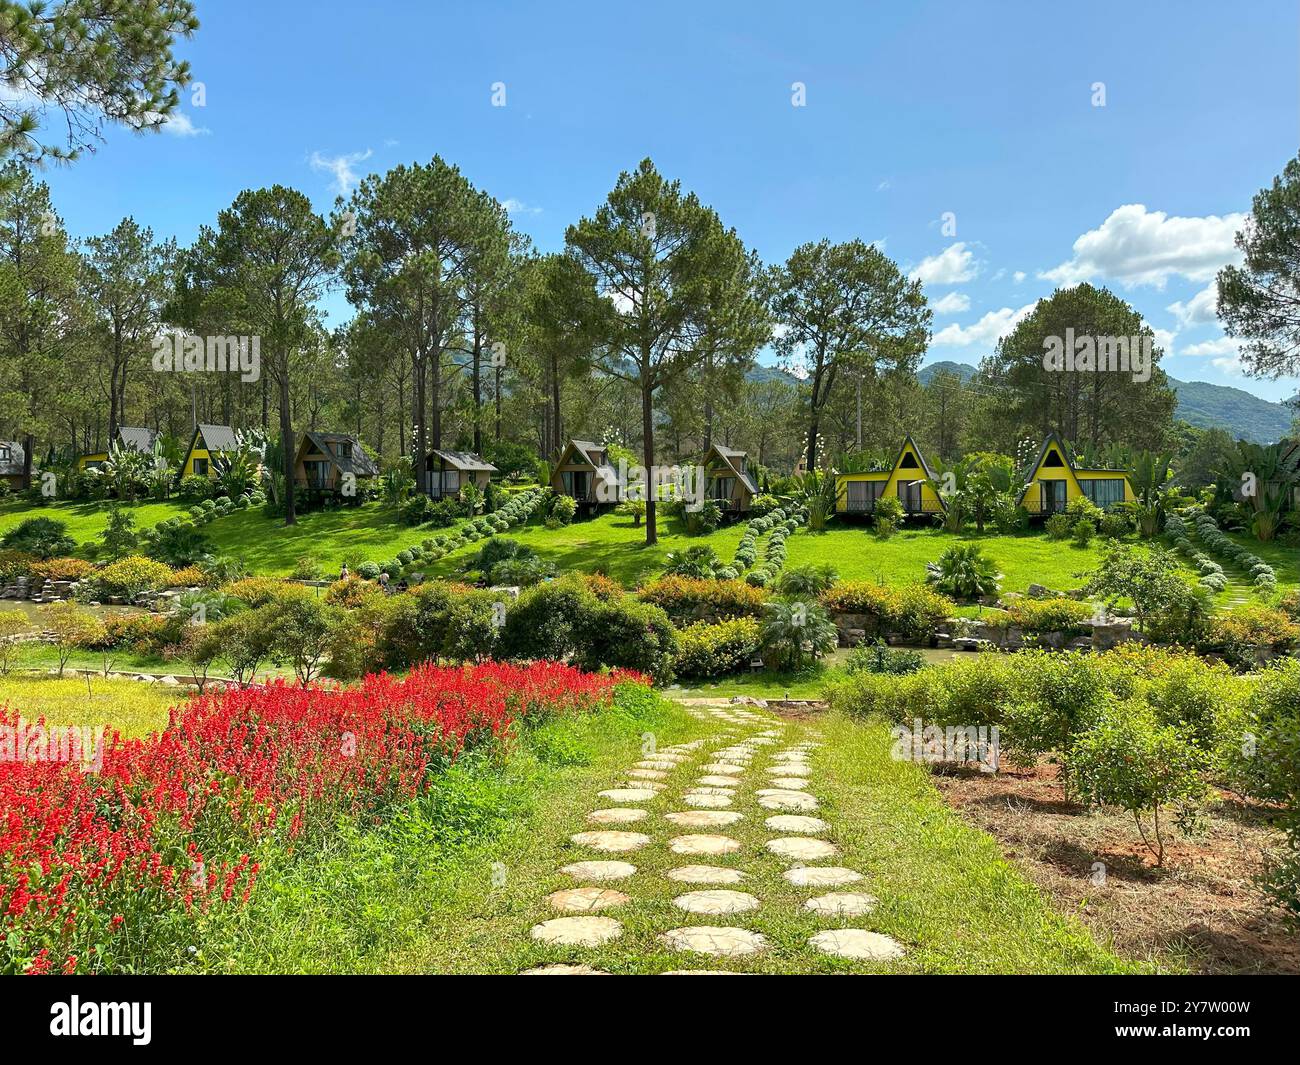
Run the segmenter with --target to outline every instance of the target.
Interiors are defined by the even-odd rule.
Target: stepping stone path
[[[810,762],[815,743],[781,744],[787,727],[746,704],[698,700],[683,703],[686,713],[716,728],[713,736],[648,752],[624,771],[624,784],[597,793],[607,804],[584,815],[593,826],[635,824],[642,832],[605,827],[575,833],[569,838],[576,847],[612,854],[637,851],[702,858],[725,858],[736,865],[684,864],[660,873],[617,860],[579,860],[558,870],[579,883],[547,894],[545,903],[556,916],[533,925],[528,935],[564,958],[531,967],[523,975],[610,975],[590,963],[590,951],[616,943],[615,951],[628,951],[621,921],[598,911],[621,913],[638,907],[638,886],[651,877],[690,886],[672,898],[673,907],[697,918],[721,920],[720,924],[688,924],[658,932],[658,940],[672,951],[724,960],[762,955],[774,949],[764,935],[745,925],[754,913],[800,909],[804,920],[830,924],[806,940],[807,972],[820,971],[817,954],[883,964],[905,957],[905,946],[887,935],[865,928],[844,927],[845,920],[869,918],[879,901],[867,892],[834,890],[866,879],[856,869],[821,864],[839,855],[830,821],[811,814],[819,809],[817,772]],[[786,863],[782,878],[802,895],[798,901],[766,899],[737,887],[747,880],[749,863]],[[747,812],[727,809],[743,800],[745,807],[777,812],[763,818],[763,827],[771,834],[760,851],[718,831],[747,820]],[[737,975],[726,968],[674,969],[664,975]],[[662,799],[667,808],[644,808]],[[618,891],[603,884],[623,881]]]

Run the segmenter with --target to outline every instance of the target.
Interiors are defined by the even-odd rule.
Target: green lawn
[[[870,580],[896,586],[925,582],[925,563],[936,561],[945,548],[958,541],[978,543],[1004,575],[1003,591],[1023,592],[1033,582],[1057,591],[1078,587],[1087,579],[1083,575],[1099,566],[1105,549],[1100,539],[1084,549],[1049,539],[1040,529],[1009,536],[995,534],[957,536],[935,527],[906,527],[888,540],[881,540],[866,527],[836,524],[821,534],[802,529],[787,540],[787,567],[816,562],[833,564],[842,580]]]
[[[1277,576],[1279,588],[1284,589],[1300,585],[1300,550],[1273,542],[1264,543],[1249,535],[1228,532],[1229,537],[1273,567]],[[1245,580],[1249,580],[1249,575],[1243,575]]]
[[[645,529],[634,525],[630,517],[609,513],[550,531],[536,519],[526,526],[502,534],[532,548],[563,572],[603,573],[630,587],[645,579],[660,575],[670,551],[680,551],[699,544],[707,544],[725,561],[731,561],[743,531],[743,524],[730,525],[709,536],[687,536],[682,521],[674,519],[660,520],[657,545],[651,549],[644,546]],[[481,546],[481,542],[469,545],[424,568],[431,575],[445,577],[461,569]]]
[[[23,500],[11,499],[0,502],[0,537],[27,519],[34,517],[47,517],[64,523],[69,536],[79,544],[98,539],[106,528],[111,507],[108,501],[70,502],[55,502],[42,506],[36,506]],[[154,525],[163,520],[185,513],[188,505],[176,499],[164,502],[141,502],[124,505],[125,509],[134,516],[137,529],[143,529]]]

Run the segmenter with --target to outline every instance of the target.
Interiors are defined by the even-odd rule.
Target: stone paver
[[[622,924],[616,920],[606,917],[583,916],[556,918],[542,922],[531,929],[532,938],[551,945],[595,947],[617,938],[622,934]]]
[[[600,797],[606,798],[619,803],[632,803],[650,801],[658,796],[655,790],[639,788],[616,788],[602,791],[598,793]]]
[[[670,930],[661,937],[672,949],[726,957],[749,955],[766,949],[767,941],[761,934],[738,928],[711,926],[696,926]]]
[[[581,964],[552,963],[524,971],[521,975],[612,975],[606,972]]]
[[[705,884],[733,884],[742,882],[747,875],[741,870],[705,865],[687,865],[670,870],[665,874],[667,878],[677,882]]]
[[[800,861],[818,861],[838,855],[838,849],[835,845],[825,841],[806,837],[781,837],[770,840],[766,843],[766,849],[772,853],[782,857]]]
[[[803,908],[824,916],[859,916],[872,912],[879,902],[874,896],[864,893],[838,892],[807,899]]]
[[[668,776],[668,772],[661,770],[653,769],[635,768],[627,771],[626,775],[630,778],[641,780],[663,780]]]
[[[846,867],[799,867],[788,870],[783,873],[785,879],[796,886],[805,887],[835,887],[863,880],[862,874]]]
[[[608,853],[620,853],[638,849],[645,846],[651,842],[650,837],[642,833],[623,831],[584,831],[570,836],[572,842],[581,846]]]
[[[675,854],[690,855],[718,855],[734,853],[742,848],[738,840],[723,835],[709,834],[689,834],[675,837],[669,840],[669,847]]]
[[[904,956],[905,952],[901,944],[888,935],[856,929],[835,929],[820,932],[811,937],[808,942],[822,952],[854,960],[883,961],[896,960]]]
[[[637,867],[627,862],[617,861],[593,860],[572,863],[561,868],[561,872],[581,880],[591,880],[600,881],[624,879],[636,873]]]
[[[703,772],[715,774],[725,774],[731,776],[739,775],[744,773],[746,767],[726,762],[707,763],[701,767]]]
[[[706,786],[717,787],[727,789],[734,788],[737,782],[734,777],[717,774],[708,774],[698,778],[697,784]]]
[[[777,777],[772,779],[770,783],[777,789],[797,791],[805,791],[809,788],[809,784],[805,779],[794,777]]]
[[[767,769],[767,773],[774,776],[783,774],[790,777],[807,777],[811,775],[812,770],[807,766],[795,763],[791,763],[784,765],[775,765],[771,766]]]
[[[684,804],[705,809],[722,809],[733,805],[733,800],[730,796],[724,795],[700,794],[688,794],[683,797]]]
[[[621,892],[606,888],[592,887],[559,890],[546,897],[548,902],[554,909],[568,912],[594,911],[622,905],[631,901],[631,897]]]
[[[818,804],[815,798],[807,794],[784,790],[777,794],[761,795],[758,799],[758,804],[766,809],[779,810],[810,811],[818,809]]]
[[[586,819],[590,822],[604,824],[631,823],[643,820],[649,815],[649,811],[639,808],[609,808],[593,811],[587,815]]]
[[[691,892],[677,897],[672,901],[677,907],[691,913],[697,914],[716,915],[746,912],[759,908],[760,902],[756,897],[748,893],[723,889],[715,889]]]

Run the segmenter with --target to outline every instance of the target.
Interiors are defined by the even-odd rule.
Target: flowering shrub
[[[31,570],[34,575],[53,581],[77,581],[87,576],[94,568],[90,562],[82,559],[67,557],[60,557],[34,563]]]
[[[326,839],[341,815],[380,816],[428,790],[431,771],[445,766],[470,746],[509,740],[521,719],[589,711],[610,702],[617,683],[641,678],[630,674],[594,675],[551,662],[522,666],[491,664],[468,668],[419,667],[403,678],[372,674],[355,687],[336,689],[284,684],[221,691],[175,709],[165,731],[135,741],[107,735],[98,765],[32,759],[29,741],[21,758],[0,763],[0,973],[174,971],[186,964],[187,950],[208,926],[250,899],[261,867],[254,855],[283,860]],[[0,726],[18,726],[18,714],[0,708]]]
[[[764,603],[770,598],[764,590],[738,580],[710,580],[667,575],[647,585],[639,593],[640,600],[662,607],[674,622],[679,624],[702,620],[714,622],[739,617],[762,617]]]
[[[142,592],[159,590],[170,585],[173,578],[173,569],[166,564],[141,556],[130,556],[111,563],[95,574],[94,579],[102,595],[121,597],[131,601]]]
[[[747,668],[758,649],[761,638],[761,624],[753,617],[741,617],[715,624],[701,622],[689,626],[680,632],[676,671],[680,676],[708,678],[721,676]]]
[[[927,639],[956,608],[952,601],[928,588],[916,585],[896,588],[865,581],[839,582],[821,596],[820,601],[832,614],[856,614],[874,617],[886,628],[916,639]]]

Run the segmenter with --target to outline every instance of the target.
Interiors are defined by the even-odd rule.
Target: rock
[[[793,885],[801,887],[834,887],[863,880],[862,874],[846,867],[799,867],[785,871],[782,876]]]
[[[703,865],[687,865],[670,870],[665,874],[667,878],[677,882],[711,884],[734,884],[743,881],[747,875],[743,872],[735,869]]]
[[[737,840],[723,835],[709,834],[689,834],[672,838],[669,842],[669,846],[673,853],[685,855],[721,855],[737,852],[742,846]]]
[[[782,837],[767,841],[766,847],[768,851],[782,857],[802,861],[818,861],[838,855],[838,848],[826,841],[804,837]]]
[[[1026,590],[1027,595],[1034,598],[1049,598],[1056,597],[1057,593],[1038,583],[1031,583]]]
[[[610,975],[610,974],[587,965],[578,964],[552,963],[527,970],[519,975]]]
[[[556,910],[573,912],[598,910],[622,905],[631,901],[631,897],[621,892],[610,889],[595,887],[583,887],[557,891],[547,897],[547,902]]]
[[[551,945],[593,947],[598,946],[617,938],[622,934],[622,924],[613,918],[584,916],[556,918],[542,922],[531,929],[532,938]]]
[[[599,881],[624,879],[636,873],[636,867],[630,863],[619,861],[595,861],[581,861],[561,867],[560,872],[582,880],[594,880]]]
[[[857,929],[836,929],[820,932],[810,938],[808,943],[825,953],[856,960],[877,961],[896,960],[904,956],[904,950],[897,941],[886,935]]]
[[[696,952],[716,956],[738,956],[756,953],[766,948],[767,940],[761,934],[738,928],[707,926],[695,926],[671,930],[663,935],[663,940],[675,950]]]
[[[648,811],[636,808],[609,808],[595,811],[588,814],[586,819],[594,823],[604,824],[623,823],[632,823],[642,820],[648,816]]]
[[[715,889],[692,892],[676,897],[673,901],[677,907],[691,913],[711,915],[728,914],[751,911],[758,908],[760,904],[756,897],[747,893],[723,889]]]
[[[586,831],[574,834],[570,838],[575,844],[602,852],[615,853],[625,852],[641,848],[650,842],[650,837],[642,833],[623,831]]]
[[[158,683],[159,683],[165,686],[180,686],[180,681],[174,676],[170,675],[166,675],[158,679]]]
[[[859,916],[872,912],[878,904],[878,900],[873,896],[863,893],[835,892],[808,899],[804,904],[804,908],[823,916],[843,917],[848,916]]]

